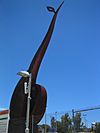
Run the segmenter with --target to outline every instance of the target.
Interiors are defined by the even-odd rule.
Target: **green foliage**
[[[72,125],[71,118],[70,118],[68,113],[67,113],[61,117],[61,121],[56,121],[54,117],[51,118],[51,127],[57,129],[57,132],[60,133],[71,133],[71,129]]]
[[[55,129],[56,127],[56,121],[55,117],[52,117],[51,120],[51,127]]]
[[[100,122],[98,123],[96,123],[96,133],[100,133]]]
[[[81,132],[88,131],[92,131],[92,128],[87,128],[86,126],[82,121],[81,113],[76,113],[73,118],[70,117],[68,113],[66,113],[60,117],[62,118],[58,120],[56,120],[54,116],[51,118],[51,126],[47,125],[43,124],[45,125],[42,125],[42,127],[44,130],[46,125],[46,131],[47,133],[49,129],[54,129],[58,132],[56,133],[66,133]],[[96,123],[96,126],[95,133],[100,133],[100,123]],[[57,116],[56,117],[57,119]]]
[[[61,117],[61,121],[62,129],[62,133],[68,133],[72,126],[71,119],[72,118],[70,118],[68,113],[67,113]]]
[[[74,125],[75,131],[78,131],[76,132],[80,131],[81,128],[83,124],[81,124],[82,120],[81,117],[81,113],[76,113],[75,117],[74,115],[74,119],[73,122],[74,120]]]
[[[45,130],[46,127],[46,132],[48,132],[48,131],[50,127],[50,126],[46,124],[43,124],[38,126]]]

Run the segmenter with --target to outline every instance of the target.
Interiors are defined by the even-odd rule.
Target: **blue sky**
[[[48,48],[46,54],[44,58],[39,72],[37,82],[45,87],[48,93],[47,112],[64,111],[75,109],[100,105],[100,42],[100,0],[65,0],[64,4],[59,13],[57,19],[53,35]],[[10,0],[0,0],[0,69],[0,108],[9,108],[10,100],[14,89],[17,83],[20,78],[17,74],[18,71],[23,70],[27,70],[28,67],[36,51],[40,45],[47,30],[51,20],[54,14],[47,12],[46,6],[52,6],[56,9],[62,1],[60,0],[56,0],[52,1],[48,0],[29,0],[16,0],[18,1]]]

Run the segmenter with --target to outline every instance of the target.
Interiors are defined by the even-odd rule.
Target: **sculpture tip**
[[[63,1],[58,8],[56,12],[57,13],[60,9],[64,2],[65,1]]]
[[[63,1],[58,8],[56,12],[55,9],[53,7],[49,6],[47,6],[48,11],[55,13],[57,13],[63,4],[65,2]]]

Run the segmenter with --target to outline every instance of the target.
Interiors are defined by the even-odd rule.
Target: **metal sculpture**
[[[54,15],[51,22],[48,30],[46,34],[42,43],[36,53],[29,67],[28,72],[31,73],[32,77],[31,86],[32,90],[31,91],[31,98],[30,115],[30,128],[31,130],[32,119],[31,121],[32,114],[34,117],[34,133],[37,133],[36,129],[36,125],[39,123],[42,118],[44,114],[46,109],[47,95],[45,88],[43,86],[36,84],[36,80],[39,68],[42,60],[47,48],[52,35],[56,19],[58,12],[61,7],[63,3],[63,1],[56,11],[55,10],[53,7],[47,7],[48,11],[54,13]],[[23,86],[25,82],[28,82],[28,78],[26,78],[22,77],[19,81],[17,85],[16,86],[11,99],[10,106],[10,117],[8,129],[8,133],[24,133],[25,131],[25,123],[26,111],[27,95],[24,94],[24,88]],[[30,129],[30,132],[30,133],[32,132]]]

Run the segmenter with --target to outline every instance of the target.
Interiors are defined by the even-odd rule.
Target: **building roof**
[[[3,115],[8,114],[9,110],[2,110],[1,112],[0,110],[0,115]]]

